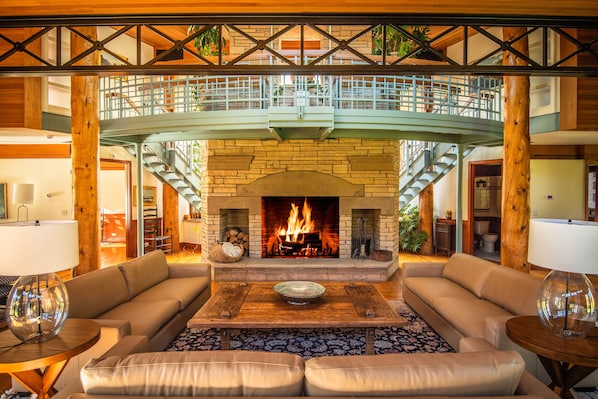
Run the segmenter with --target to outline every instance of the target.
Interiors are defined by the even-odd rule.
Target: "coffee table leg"
[[[371,355],[375,354],[375,328],[370,327],[365,329],[365,330],[366,352],[365,350],[366,355]]]
[[[229,350],[230,348],[230,329],[226,328],[222,328],[221,331],[221,350]]]

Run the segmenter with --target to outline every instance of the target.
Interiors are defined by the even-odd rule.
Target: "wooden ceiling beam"
[[[43,2],[36,0],[4,0],[0,9],[0,16],[59,16],[67,13],[75,15],[112,15],[184,14],[302,14],[311,13],[336,15],[340,13],[407,14],[428,14],[433,15],[446,14],[490,15],[567,16],[598,17],[598,2],[585,0],[546,0],[542,1],[528,0],[489,0],[474,2],[467,0],[421,0],[416,2],[409,0],[378,0],[370,2],[355,0],[332,0],[325,2],[318,0],[305,0],[299,3],[293,0],[281,0],[274,2],[270,0],[239,0],[224,2],[197,0],[177,0],[166,3],[158,0],[104,0],[100,2],[73,0],[55,0]]]

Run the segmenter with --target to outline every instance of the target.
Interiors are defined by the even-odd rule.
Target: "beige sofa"
[[[102,355],[124,337],[132,335],[146,337],[149,351],[161,351],[185,328],[187,322],[207,300],[211,294],[211,269],[209,264],[168,264],[163,251],[154,251],[116,266],[96,270],[65,282],[69,296],[69,317],[94,320],[101,325],[101,340],[86,352],[70,360],[66,368],[55,386],[59,389],[78,377],[79,371],[88,360]]]
[[[511,341],[506,334],[506,320],[519,315],[537,315],[536,300],[542,279],[468,254],[456,253],[449,258],[447,262],[406,262],[402,264],[403,294],[405,302],[454,348],[459,348],[460,342],[464,337],[482,338],[500,350],[515,350],[521,354],[525,361],[527,370],[546,384],[551,381],[535,354],[522,348]],[[596,387],[598,383],[598,371],[579,382],[578,386],[589,387]]]
[[[390,354],[363,356],[333,356],[313,358],[305,361],[295,354],[267,352],[236,351],[160,352],[117,355],[113,351],[102,358],[91,360],[81,371],[81,380],[56,394],[52,399],[116,399],[214,397],[236,398],[241,397],[331,397],[350,398],[361,397],[430,398],[535,398],[554,399],[559,398],[553,392],[525,371],[525,363],[516,351],[500,351],[449,353]],[[142,349],[141,342],[126,343],[124,350]]]

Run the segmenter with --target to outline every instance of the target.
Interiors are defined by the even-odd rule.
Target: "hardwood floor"
[[[107,244],[102,246],[101,257],[101,268],[118,264],[128,260],[125,255],[125,249],[123,244]],[[396,273],[388,281],[375,284],[382,295],[388,300],[402,299],[400,279],[400,270]],[[202,254],[198,251],[182,250],[175,254],[166,254],[168,261],[172,263],[191,263],[202,262]],[[404,262],[420,261],[422,262],[435,261],[439,262],[446,261],[447,257],[443,256],[429,256],[407,253],[399,253],[399,266]]]

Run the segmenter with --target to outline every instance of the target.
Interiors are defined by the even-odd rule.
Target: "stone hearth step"
[[[390,261],[385,262],[370,260],[348,259],[296,258],[276,258],[258,259],[245,257],[234,263],[226,263],[210,262],[213,269],[213,281],[282,281],[295,280],[328,281],[382,282],[388,280],[398,268],[398,261],[396,257]]]

